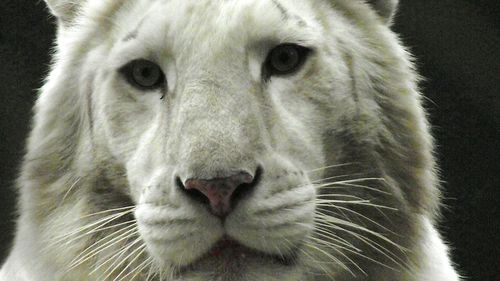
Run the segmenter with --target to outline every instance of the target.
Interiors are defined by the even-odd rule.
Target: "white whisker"
[[[334,168],[344,167],[354,165],[359,163],[355,162],[349,162],[351,163],[346,163],[331,165],[326,166],[319,168],[308,170],[306,171],[307,173],[319,171],[322,171]]]
[[[144,244],[143,244],[135,250],[128,256],[124,259],[126,260],[131,257],[134,253],[138,253],[137,254],[131,261],[130,260],[124,269],[118,275],[113,281],[121,281],[128,276],[133,273],[134,273],[134,270],[132,270],[127,274],[120,278],[119,277],[126,272],[129,267],[144,253],[146,249],[146,245]]]
[[[150,257],[149,257],[133,270],[132,273],[133,271],[137,272],[130,278],[130,280],[134,280],[139,274],[143,273],[144,269],[151,265],[153,263],[153,259]]]
[[[358,212],[353,210],[346,207],[340,206],[335,206],[333,207],[350,213],[355,215],[358,218],[362,218],[375,225],[392,234],[396,235],[398,234],[386,227],[372,219]],[[324,212],[328,212],[328,213],[332,212],[329,210],[323,209],[319,210],[324,213]]]
[[[132,242],[122,250],[117,252],[116,254],[111,257],[111,259],[115,259],[115,260],[106,270],[103,274],[107,274],[103,279],[105,280],[109,278],[113,273],[116,270],[130,257],[130,254],[124,258],[120,260],[121,257],[126,254],[129,250],[142,241],[141,238],[138,238]],[[141,245],[145,247],[145,243]],[[136,251],[134,250],[133,249],[132,253]]]
[[[364,189],[387,195],[391,195],[391,193],[380,189],[364,185],[356,184],[348,182],[342,181],[338,181],[334,182],[329,182],[321,184],[315,184],[316,188],[320,189],[321,190],[329,190],[342,189],[351,188],[349,189],[356,188],[360,188]]]
[[[377,264],[383,266],[392,270],[396,270],[395,268],[376,260],[376,259],[370,257],[366,255],[362,254],[362,250],[361,252],[357,251],[353,251],[353,250],[348,248],[344,248],[342,249],[350,253],[365,259]],[[320,239],[319,239],[315,242],[330,248],[334,248],[335,246],[336,245],[331,245],[327,242],[324,241]]]
[[[61,207],[67,197],[76,185],[80,182],[82,178],[80,177],[76,179],[76,180],[70,187],[64,195],[59,204],[59,207]]]
[[[138,229],[132,228],[118,237],[117,237],[112,241],[108,241],[109,245],[107,245],[105,249],[101,249],[100,252],[104,251],[106,249],[123,242],[124,241],[130,240],[130,238],[135,238],[138,233]],[[90,274],[94,274],[96,272],[101,268],[107,264],[117,256],[116,252],[109,256],[102,262],[93,269],[90,273]],[[129,247],[125,247],[127,248],[121,250],[125,250]],[[118,252],[121,253],[121,251]]]
[[[103,239],[98,240],[97,242],[90,246],[83,252],[77,256],[75,261],[70,264],[70,266],[77,266],[80,264],[85,262],[93,257],[115,245],[128,238],[136,233],[135,225],[130,225],[130,226],[123,228],[113,234],[118,235],[100,245],[99,244]],[[92,271],[90,274],[94,273]]]
[[[361,234],[347,229],[343,227],[338,226],[337,224],[350,227],[357,230],[361,231],[374,236],[379,239],[388,243],[396,248],[403,253],[405,249],[383,235],[356,224],[339,219],[326,218],[322,218],[322,221],[316,223],[322,225],[330,229],[335,229],[349,234],[361,241],[386,257],[396,264],[401,266],[401,263],[405,263],[405,261],[391,251],[386,248],[379,243]]]
[[[319,252],[327,257],[331,260],[333,261],[342,268],[347,271],[353,276],[356,277],[355,273],[344,263],[341,261],[336,257],[324,250],[312,244],[305,244],[305,246],[309,248]]]
[[[317,185],[325,184],[326,183],[330,182],[340,182],[359,181],[370,180],[374,178],[359,178],[355,180],[348,180],[330,181],[333,180],[341,178],[359,176],[366,174],[364,173],[351,173],[353,174],[349,174],[337,175],[324,178],[312,180],[310,183]]]
[[[367,273],[353,260],[346,254],[341,251],[345,250],[349,252],[356,252],[354,251],[349,249],[338,245],[334,243],[324,241],[324,240],[315,237],[311,237],[310,239],[316,242],[318,247],[322,245],[324,245],[333,250],[342,256],[355,266],[360,272],[366,276],[367,276]]]
[[[393,211],[398,211],[398,209],[393,207],[376,204],[372,204],[370,200],[341,200],[318,198],[318,200],[316,200],[316,205],[322,207],[336,207],[335,203],[336,204],[343,204],[360,205],[364,206],[371,207],[388,210]]]
[[[102,227],[120,218],[121,218],[130,213],[130,211],[125,211],[127,212],[123,212],[107,216],[89,224],[83,226],[63,235],[54,238],[50,245],[54,245],[65,241],[65,244],[69,244],[83,237],[94,233],[99,231]],[[70,240],[64,241],[67,239],[75,235],[78,235]],[[86,233],[78,234],[84,232],[84,231],[88,231]]]
[[[128,207],[123,207],[111,209],[109,209],[102,211],[97,212],[85,215],[80,217],[80,219],[94,216],[108,213],[118,211],[128,210],[132,211],[137,207],[135,206],[126,206]]]

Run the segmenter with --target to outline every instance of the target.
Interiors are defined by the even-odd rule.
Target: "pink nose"
[[[238,188],[243,186],[243,185],[252,183],[254,178],[253,176],[245,172],[240,173],[226,178],[219,178],[207,180],[201,179],[190,179],[185,182],[184,186],[186,190],[196,190],[202,193],[208,200],[210,204],[212,212],[217,216],[224,217],[230,213],[232,206],[233,195]]]

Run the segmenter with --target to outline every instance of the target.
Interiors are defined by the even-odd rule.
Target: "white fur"
[[[422,225],[424,229],[424,235],[422,243],[424,249],[425,257],[421,260],[423,261],[419,269],[415,271],[416,280],[422,281],[443,280],[458,280],[457,274],[452,266],[450,259],[446,254],[448,252],[448,248],[442,240],[439,234],[427,218],[423,217],[422,220]]]
[[[65,1],[48,1],[53,13],[61,20],[54,66],[35,108],[34,128],[28,142],[28,152],[20,181],[20,217],[13,251],[0,272],[0,281],[103,280],[106,266],[90,274],[112,254],[131,245],[144,248],[144,254],[136,256],[133,247],[117,260],[135,266],[151,257],[153,271],[161,272],[167,281],[226,280],[252,281],[257,280],[359,280],[458,281],[448,256],[448,250],[435,228],[439,197],[431,139],[417,86],[417,77],[408,55],[389,28],[397,1],[328,0],[258,0],[222,1],[203,0],[137,1],[88,0],[79,2]],[[192,200],[175,185],[177,177],[183,182],[191,178],[208,179],[226,177],[242,171],[255,175],[258,166],[263,169],[262,179],[251,195],[239,202],[223,224],[201,204]],[[70,232],[94,222],[91,214],[122,206],[108,194],[127,197],[135,205],[133,225],[139,231],[133,238],[138,242],[121,241],[76,267],[69,266],[99,237],[87,234],[74,240]],[[223,265],[204,256],[226,234],[248,247],[270,255],[290,255],[299,246],[297,265],[286,267],[267,258],[247,257],[228,270],[218,270]],[[261,67],[271,49],[281,43],[295,43],[315,50],[298,73],[263,81]],[[117,70],[138,57],[157,63],[167,75],[168,91],[143,92],[129,85]],[[348,193],[325,194],[337,208],[347,205],[335,216],[321,216],[321,209],[327,202],[317,180],[360,174],[369,179],[332,185]],[[325,238],[325,233],[346,242],[343,247],[334,248],[313,242]],[[385,251],[358,239],[342,229],[359,231]],[[343,210],[368,224],[354,229]],[[194,268],[176,276],[176,269],[192,264]],[[350,256],[354,247],[369,258]],[[114,231],[99,230],[106,236],[113,238]],[[124,278],[115,271],[108,280]],[[341,198],[356,198],[360,200],[341,203]],[[145,278],[148,272],[139,272],[138,278]],[[343,167],[343,175],[334,172]],[[322,222],[330,229],[321,229]]]

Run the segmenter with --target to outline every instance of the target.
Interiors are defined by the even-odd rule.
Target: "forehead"
[[[305,45],[312,45],[319,36],[320,29],[316,22],[312,8],[307,0],[141,0],[139,1],[131,1],[120,10],[116,16],[115,22],[116,38],[124,40],[137,40],[143,43],[152,45],[159,44],[163,46],[167,45],[174,50],[183,50],[195,46],[200,49],[200,44],[209,44],[206,48],[214,49],[225,44],[225,42],[231,42],[235,45],[257,43],[264,40],[301,43]],[[161,46],[150,46],[156,48]]]

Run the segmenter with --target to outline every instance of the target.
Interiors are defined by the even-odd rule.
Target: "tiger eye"
[[[268,76],[278,75],[282,75],[291,74],[297,72],[302,66],[306,60],[309,53],[310,53],[311,49],[301,46],[296,44],[286,43],[277,46],[270,51],[266,60],[265,67]]]
[[[133,86],[141,90],[153,90],[165,87],[165,75],[160,67],[156,64],[150,61],[142,59],[134,60],[125,65],[121,70],[127,81]]]

